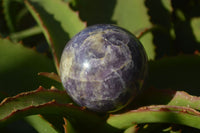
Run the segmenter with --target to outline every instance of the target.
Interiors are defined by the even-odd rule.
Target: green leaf
[[[76,133],[76,132],[73,127],[71,123],[66,119],[64,117],[65,124],[63,125],[65,130],[65,133]]]
[[[123,0],[117,0],[116,6],[114,11],[113,13],[112,20],[117,22],[118,25],[122,26],[130,31],[135,32],[142,29],[147,28],[151,26],[151,23],[149,21],[149,17],[147,13],[147,8],[145,6],[145,0],[135,1],[131,0],[127,0],[125,3]]]
[[[53,100],[57,101],[58,102],[63,104],[66,103],[71,103],[72,101],[66,93],[65,91],[50,90],[46,90],[41,87],[36,90],[31,92],[26,93],[22,93],[13,97],[7,98],[2,101],[0,105],[0,121],[5,119],[8,117],[12,117],[13,113],[13,112],[17,112],[18,110],[22,110],[29,107],[41,105],[52,101]]]
[[[148,32],[150,33],[146,33],[139,39],[141,43],[142,43],[144,47],[146,52],[147,52],[147,55],[149,60],[153,60],[155,57],[156,56],[155,51],[155,47],[153,45],[153,37],[152,33]]]
[[[196,41],[198,41],[200,44],[200,17],[195,17],[197,18],[192,18],[191,21],[191,26],[193,31],[194,37],[195,35]]]
[[[200,110],[200,97],[190,95],[187,93],[182,91],[178,91],[174,94],[173,98],[168,104],[168,105],[183,106],[189,107],[195,109]]]
[[[67,42],[71,38],[85,27],[84,23],[80,21],[77,14],[70,9],[69,5],[64,2],[60,0],[50,0],[46,1],[42,0],[26,0],[25,3],[28,9],[31,13],[37,22],[38,24],[42,29],[48,43],[49,43],[50,47],[52,50],[52,52],[57,69],[59,72],[59,62],[62,51],[64,47]]]
[[[46,90],[41,87],[36,90],[31,92],[26,93],[22,93],[14,97],[5,99],[0,105],[0,121],[4,119],[6,119],[6,117],[14,117],[15,120],[15,116],[11,116],[15,114],[14,112],[16,112],[32,106],[36,106],[39,105],[44,104],[53,100],[54,100],[60,103],[71,103],[72,101],[66,93],[65,91],[51,90]],[[57,127],[52,127],[52,125],[46,120],[36,115],[28,117],[25,118],[25,120],[30,124],[38,131],[40,131],[45,132],[43,131],[53,132],[58,131]],[[59,123],[59,121],[56,122]]]
[[[199,19],[198,21],[199,14],[196,13],[199,12],[200,3],[198,2],[187,1],[183,1],[182,3],[177,2],[179,1],[174,1],[172,0],[173,12],[172,19],[176,37],[174,41],[175,41],[174,45],[177,51],[183,53],[194,53],[194,51],[198,50],[199,52],[200,48],[199,39],[198,27]]]
[[[164,7],[167,11],[171,13],[173,10],[171,5],[171,1],[161,0],[162,3]]]
[[[200,118],[200,112],[197,111],[193,109],[186,107],[174,106],[162,105],[159,105],[155,106],[148,106],[140,108],[136,110],[132,110],[126,113],[121,114],[111,115],[110,116],[107,121],[107,123],[108,123],[114,127],[121,129],[126,129],[135,124],[146,123],[172,123],[185,125],[196,128],[200,129],[200,124],[199,126]]]
[[[0,104],[0,126],[3,126],[8,123],[23,117],[31,115],[40,114],[45,116],[48,115],[52,115],[62,117],[66,117],[70,122],[76,130],[80,131],[84,130],[89,131],[94,131],[98,128],[97,132],[101,132],[120,131],[106,124],[105,119],[104,119],[100,117],[96,114],[92,112],[88,111],[84,108],[73,105],[71,99],[70,99],[65,91],[51,90],[46,90],[41,87],[40,88],[34,91],[30,92],[22,93],[13,97],[8,98],[3,100]],[[29,117],[29,123],[35,125],[36,129],[41,128],[36,125],[35,124],[35,120],[39,123],[45,121],[43,120],[41,121],[34,117]]]
[[[10,7],[11,0],[3,0],[2,6],[3,6],[4,13],[5,17],[6,22],[7,20],[7,25],[10,31],[13,32],[14,32],[14,28],[15,30],[13,23],[12,17],[11,17],[10,13],[9,9],[10,11],[9,5]]]
[[[11,33],[16,32],[20,30],[24,30],[24,28],[27,28],[27,24],[30,22],[27,22],[27,20],[23,21],[23,19],[27,17],[28,13],[26,8],[23,3],[24,0],[2,0],[3,13],[4,13],[6,23],[7,27],[10,32]],[[21,22],[22,24],[22,25],[20,24]],[[26,24],[24,24],[25,22]]]
[[[52,60],[49,59],[42,54],[40,54],[33,50],[34,49],[27,48],[22,45],[17,43],[13,43],[10,41],[6,39],[0,39],[0,85],[1,83],[0,90],[0,100],[1,100],[6,97],[9,96],[15,95],[21,92],[26,91],[32,90],[39,87],[41,85],[45,87],[46,88],[51,88],[49,87],[54,86],[57,88],[62,89],[62,85],[59,83],[55,81],[36,75],[40,72],[54,72],[56,71]]]
[[[176,90],[182,90],[187,92],[190,94],[199,96],[200,92],[199,87],[199,79],[198,75],[200,75],[200,56],[196,55],[178,55],[180,56],[170,57],[165,57],[161,59],[149,62],[149,76],[147,82],[147,88],[156,87],[154,88],[161,89],[166,89],[170,88]]]
[[[161,0],[146,0],[145,3],[147,9],[148,7],[148,13],[150,20],[154,26],[152,30],[152,34],[153,38],[152,41],[156,48],[156,57],[159,58],[168,55],[173,55],[174,49],[173,41],[174,37],[172,33],[173,33],[174,29],[173,25],[171,21],[171,14],[172,10],[171,1]]]
[[[189,94],[183,91],[177,91],[170,89],[158,89],[150,88],[144,91],[144,92],[134,99],[134,101],[127,108],[131,109],[136,108],[143,106],[154,105],[164,105],[179,106],[183,106],[192,108],[198,110],[200,110],[200,97],[199,97],[192,95]]]
[[[26,93],[22,93],[14,97],[5,99],[0,105],[0,111],[1,113],[0,118],[5,117],[3,118],[9,117],[7,118],[12,117],[12,113],[15,114],[14,112],[16,112],[22,110],[31,106],[35,106],[46,103],[50,101],[54,100],[60,103],[68,103],[72,102],[70,98],[68,96],[65,91],[50,90],[46,90],[41,87],[36,90],[31,92]],[[41,116],[36,115],[32,115],[32,116],[25,117],[26,122],[27,122],[33,126],[38,132],[46,132],[53,133],[58,132],[58,131],[57,127],[55,127]],[[0,124],[1,127],[4,124]],[[15,116],[13,116],[14,118],[15,120]],[[22,114],[21,119],[23,116]],[[59,123],[59,121],[56,122]]]
[[[149,17],[147,13],[147,9],[145,6],[145,0],[138,0],[140,1],[132,0],[126,0],[126,2],[123,0],[117,0],[116,7],[115,5],[115,9],[113,12],[112,20],[116,22],[117,24],[118,25],[128,30],[133,33],[136,33],[146,28],[148,28],[152,27],[152,25],[149,20]],[[152,32],[151,34],[149,31],[149,33],[141,38],[141,41],[147,53],[149,59],[154,59],[155,57],[155,48],[153,44]]]
[[[32,125],[39,133],[59,133],[49,122],[42,118],[42,116],[36,115],[30,115],[32,116],[27,116],[25,119],[28,123]]]
[[[109,2],[106,0],[83,0],[72,0],[71,3],[72,7],[76,10],[78,10],[80,17],[83,21],[86,21],[88,26],[96,24],[106,23],[108,24],[115,23],[115,22],[111,20],[112,15],[115,8],[115,6],[117,2],[116,0],[109,0]]]
[[[10,39],[16,42],[21,40],[27,37],[33,36],[41,33],[42,32],[40,27],[36,26],[34,27],[32,27],[28,29],[18,32],[13,33],[10,35]]]
[[[47,2],[48,1],[34,0],[28,0],[32,3],[36,3],[42,7],[43,7],[46,12],[50,14],[54,15],[54,19],[60,22],[60,24],[64,31],[68,33],[70,37],[71,38],[81,30],[84,28],[85,28],[85,23],[80,20],[78,14],[70,9],[69,5],[64,2],[60,0],[50,0]],[[59,9],[59,10],[56,9],[60,8]],[[43,17],[42,15],[41,17]],[[50,26],[49,28],[51,28]],[[34,4],[33,5],[34,7]]]
[[[20,10],[17,8],[19,5],[17,6],[15,5],[20,4],[18,3],[22,1],[20,0],[2,0],[2,4],[5,17],[6,22],[8,27],[10,31],[10,32],[14,32],[16,29],[15,24],[15,20],[17,15],[16,14],[17,10]]]

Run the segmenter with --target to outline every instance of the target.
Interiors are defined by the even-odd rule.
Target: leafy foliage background
[[[127,133],[138,132],[199,132],[200,112],[199,114],[200,97],[199,77],[200,71],[200,59],[199,55],[200,45],[200,1],[196,0],[91,0],[0,0],[0,100],[3,100],[0,106],[0,132],[42,132],[54,133],[67,132],[71,133],[82,132],[123,132]],[[133,103],[123,110],[112,115],[106,114],[103,115],[88,111],[75,105],[64,91],[63,87],[59,81],[59,62],[63,47],[74,35],[86,27],[97,23],[108,23],[120,26],[128,30],[137,36],[145,47],[149,60],[149,72],[145,86],[145,91],[138,96]],[[147,108],[139,108],[144,106]]]

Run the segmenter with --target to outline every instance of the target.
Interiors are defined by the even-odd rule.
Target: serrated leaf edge
[[[45,72],[41,72],[37,74],[40,75],[54,80],[60,83],[61,83],[61,79],[60,78],[56,73],[52,72],[51,73]]]
[[[145,113],[172,113],[177,115],[180,114],[187,114],[192,116],[196,116],[200,117],[200,112],[199,112],[196,110],[188,107],[180,106],[163,105],[149,105],[151,106],[146,106],[139,108],[138,109],[129,111],[125,113],[119,114],[110,114],[107,120],[107,123],[117,128],[118,128],[119,124],[114,125],[116,124],[114,123],[113,125],[112,121],[113,117],[115,120],[115,118],[125,116],[130,114]],[[149,122],[149,120],[146,120],[144,119],[143,122],[140,122],[132,120],[132,122],[128,124],[130,125],[127,127],[119,127],[119,129],[122,129],[127,128],[131,125],[142,123],[154,123],[157,121],[153,121]],[[191,124],[187,123],[188,124],[184,124],[184,125],[191,126]],[[181,124],[177,121],[174,121],[174,123]],[[198,127],[196,126],[194,126],[193,127],[198,128],[200,129],[199,125]],[[143,119],[144,117],[145,116],[141,116],[141,119]],[[167,122],[166,120],[165,123]]]
[[[49,43],[52,53],[54,61],[56,66],[57,72],[59,72],[59,61],[57,56],[56,53],[55,49],[54,44],[50,36],[49,32],[47,28],[43,22],[39,14],[36,10],[28,1],[29,0],[24,0],[25,5],[26,5],[34,11],[35,11],[35,13],[37,16],[40,22],[42,27],[43,27],[42,30],[44,30],[43,33],[46,34],[47,40],[48,44]]]
[[[12,97],[8,97],[1,101],[3,102],[0,103],[0,107],[1,106],[9,102],[10,101],[12,101],[20,97],[26,96],[27,95],[34,94],[40,92],[50,92],[63,93],[61,94],[67,93],[65,91],[55,90],[50,89],[46,89],[41,86],[39,88],[33,91],[27,92],[23,92],[17,95]]]

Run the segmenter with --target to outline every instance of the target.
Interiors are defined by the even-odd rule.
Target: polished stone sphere
[[[118,110],[122,108],[128,104],[140,91],[142,87],[146,73],[147,65],[147,57],[145,51],[143,47],[137,38],[129,32],[119,27],[113,25],[103,24],[91,26],[83,30],[73,37],[67,44],[63,51],[60,64],[60,70],[61,80],[64,87],[69,95],[76,103],[89,109],[94,111],[101,112],[110,112]]]

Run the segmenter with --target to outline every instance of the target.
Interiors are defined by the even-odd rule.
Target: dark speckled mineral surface
[[[120,109],[126,105],[134,98],[141,88],[141,86],[146,75],[147,59],[145,51],[143,47],[137,39],[137,38],[127,31],[123,29],[112,25],[103,24],[91,26],[85,29],[72,38],[67,44],[63,51],[60,64],[60,72],[61,78],[63,85],[68,93],[77,104],[84,106],[91,110],[99,112],[107,112],[116,110]]]

